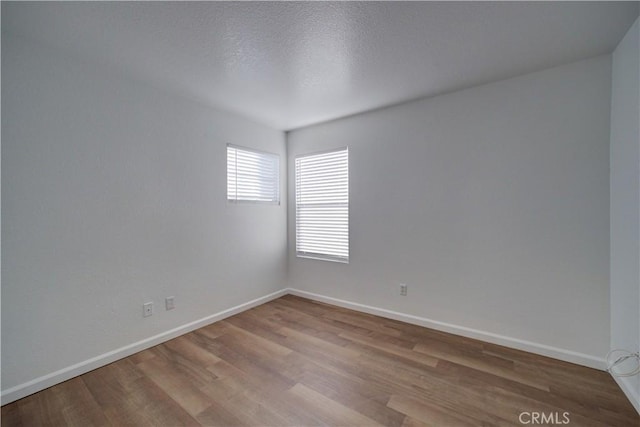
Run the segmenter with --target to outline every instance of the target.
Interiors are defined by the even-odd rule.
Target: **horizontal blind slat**
[[[349,218],[348,197],[349,193],[348,176],[348,148],[321,154],[296,157],[295,162],[296,210],[296,250],[298,255],[324,259],[348,261],[349,249]]]
[[[279,202],[279,158],[276,154],[259,152],[227,145],[227,200],[237,201]]]

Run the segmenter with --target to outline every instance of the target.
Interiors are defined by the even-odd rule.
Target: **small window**
[[[296,256],[349,263],[349,188],[348,165],[348,148],[319,154],[300,156],[295,159],[296,217]]]
[[[279,155],[252,150],[231,145],[227,145],[227,200],[235,202],[251,202],[280,204],[279,182]]]

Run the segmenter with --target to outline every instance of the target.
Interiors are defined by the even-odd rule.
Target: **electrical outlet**
[[[165,298],[165,304],[166,310],[171,310],[175,308],[174,299],[173,295]]]
[[[143,317],[148,317],[152,315],[153,313],[153,302],[148,302],[143,304]]]
[[[400,295],[402,296],[406,296],[407,294],[407,285],[401,283],[400,286]]]

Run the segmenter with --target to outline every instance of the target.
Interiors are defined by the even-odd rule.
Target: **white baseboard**
[[[354,310],[429,328],[453,334],[476,339],[491,343],[529,352],[600,370],[606,370],[606,363],[604,359],[590,355],[519,339],[447,323],[376,307],[366,305],[290,288],[287,293],[298,296]]]
[[[0,397],[1,404],[4,405],[72,378],[136,353],[197,329],[239,313],[287,294],[287,288],[278,291],[189,323],[145,339],[81,362],[2,391]]]
[[[286,288],[195,321],[120,348],[103,354],[10,388],[0,392],[0,400],[2,405],[9,403],[67,380],[187,333],[285,295],[290,294],[354,310],[471,338],[537,354],[601,370],[606,370],[605,360],[597,357],[567,350],[456,325],[339,299],[295,289]],[[638,410],[638,397],[629,384],[621,379],[615,378],[619,385]]]
[[[612,375],[612,376],[618,385],[622,390],[628,399],[632,404],[638,413],[640,414],[640,395],[635,391],[633,387],[630,383],[632,377],[616,377]]]

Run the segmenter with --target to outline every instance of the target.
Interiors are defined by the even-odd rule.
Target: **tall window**
[[[296,250],[298,256],[349,263],[349,190],[348,167],[348,147],[340,150],[311,155],[299,156],[295,160],[296,200]]]
[[[237,202],[258,202],[279,204],[280,199],[279,186],[279,155],[256,151],[227,144],[227,200]]]

